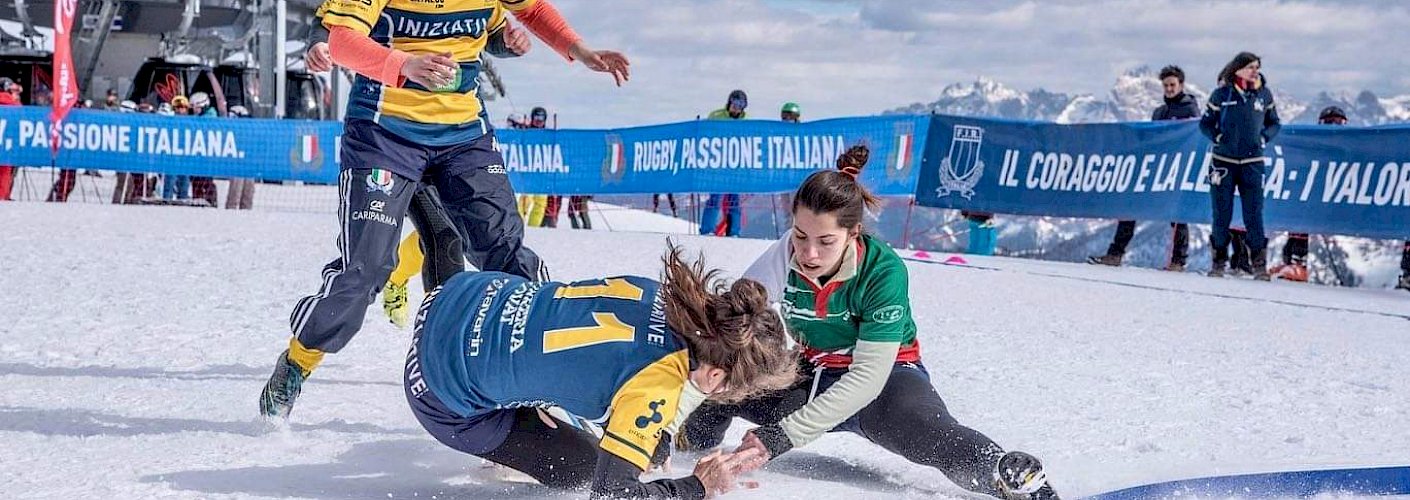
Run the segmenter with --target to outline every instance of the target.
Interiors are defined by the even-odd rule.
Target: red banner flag
[[[71,31],[78,0],[56,0],[54,7],[54,50],[52,63],[54,70],[54,98],[52,102],[50,143],[51,155],[57,156],[61,128],[63,120],[77,101],[79,91],[76,80],[76,74],[73,63],[71,43]]]

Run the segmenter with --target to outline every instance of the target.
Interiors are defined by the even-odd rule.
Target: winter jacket
[[[1263,162],[1264,146],[1275,138],[1281,127],[1273,95],[1266,85],[1266,78],[1260,74],[1259,79],[1252,89],[1239,89],[1232,83],[1219,87],[1213,91],[1200,124],[1201,131],[1214,142],[1213,155],[1215,159],[1230,163],[1241,164]]]
[[[1174,99],[1165,99],[1165,104],[1157,108],[1153,113],[1151,119],[1153,121],[1180,120],[1199,118],[1201,113],[1197,98],[1188,93],[1183,93]]]

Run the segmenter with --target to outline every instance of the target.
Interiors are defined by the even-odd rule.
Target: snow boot
[[[1024,452],[1012,451],[1002,456],[997,463],[993,478],[1002,498],[1009,500],[1055,500],[1059,498],[1047,480],[1047,477],[1040,460],[1033,456]]]
[[[1396,288],[1405,290],[1410,291],[1410,273],[1406,273],[1401,276],[1397,285]]]
[[[1123,256],[1106,254],[1107,255],[1093,256],[1088,257],[1087,262],[1094,265],[1103,265],[1115,267],[1122,266]]]
[[[1271,281],[1271,275],[1267,266],[1266,256],[1267,254],[1266,250],[1261,250],[1253,253],[1250,264],[1254,279],[1260,281]]]

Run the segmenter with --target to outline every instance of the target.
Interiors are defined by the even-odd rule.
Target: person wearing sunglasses
[[[700,234],[730,237],[738,237],[742,228],[742,211],[740,205],[740,194],[710,194],[701,215]],[[734,90],[728,96],[726,106],[709,113],[707,120],[740,120],[747,118],[746,109],[749,101],[744,90]]]

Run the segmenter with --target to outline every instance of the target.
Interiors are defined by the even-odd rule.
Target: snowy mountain
[[[983,76],[968,84],[955,84],[945,87],[938,99],[930,103],[916,103],[886,111],[881,114],[916,114],[933,113],[1047,121],[1062,123],[1091,123],[1147,120],[1153,110],[1163,102],[1158,70],[1144,66],[1129,70],[1118,77],[1107,95],[1078,94],[1072,95],[1038,89],[1026,92],[1017,90]],[[1282,118],[1289,123],[1314,123],[1321,109],[1331,105],[1343,107],[1354,125],[1375,125],[1410,121],[1410,95],[1381,99],[1368,90],[1359,93],[1339,92],[1323,92],[1308,102],[1282,90],[1274,81],[1274,92]],[[1194,83],[1187,83],[1187,90],[1204,102],[1209,92]]]
[[[981,76],[975,82],[967,84],[953,84],[944,88],[939,99],[931,104],[915,104],[889,111],[883,114],[924,114],[933,112],[971,116],[990,116],[1016,119],[1037,120],[1054,120],[1069,104],[1074,98],[1066,94],[1053,93],[1040,89],[1027,92],[1022,92]]]

